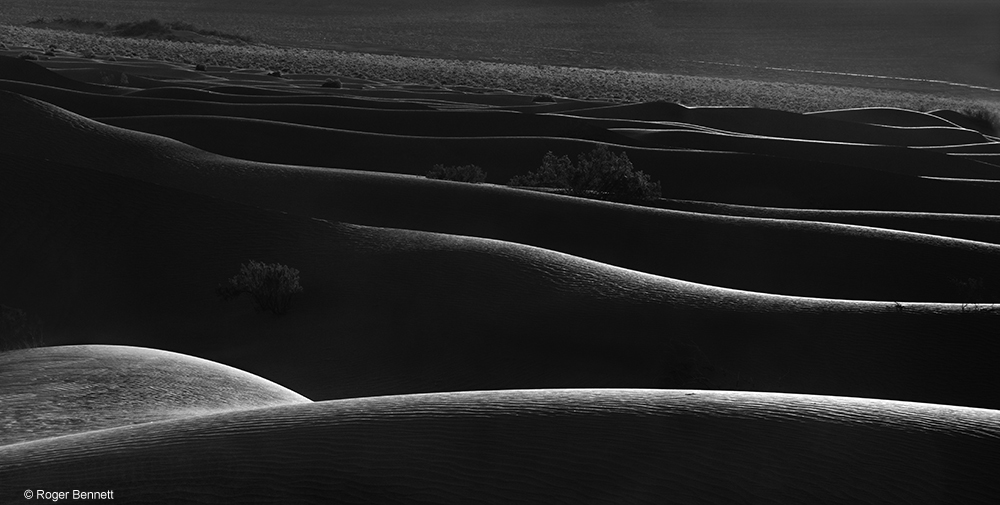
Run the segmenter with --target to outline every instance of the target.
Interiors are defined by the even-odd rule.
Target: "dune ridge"
[[[203,359],[159,350],[122,346],[91,345],[46,347],[0,353],[0,396],[3,400],[0,423],[5,428],[0,436],[0,446],[28,441],[108,428],[222,411],[256,408],[273,405],[308,402],[306,398],[274,383],[240,370]]]
[[[1,494],[12,493],[11,482],[44,481],[49,488],[115,489],[116,497],[148,503],[174,503],[178,500],[202,501],[211,496],[226,496],[229,503],[286,503],[290,496],[305,504],[335,498],[341,503],[396,503],[405,502],[463,503],[472,495],[482,503],[606,501],[646,504],[672,495],[698,503],[755,500],[841,504],[844,500],[895,503],[989,503],[999,490],[991,476],[997,467],[998,422],[996,411],[857,399],[740,392],[621,390],[551,390],[452,393],[345,400],[282,406],[153,423],[0,447]]]
[[[726,289],[645,274],[521,244],[454,235],[333,223],[234,203],[85,168],[6,156],[2,230],[17,246],[3,250],[3,262],[22,266],[2,274],[0,295],[50,322],[47,340],[55,344],[98,338],[103,342],[163,348],[220,361],[270,379],[314,399],[450,390],[531,387],[730,387],[902,399],[975,406],[996,406],[994,316],[988,305],[866,302],[779,296]],[[252,258],[286,263],[301,270],[306,291],[286,318],[254,317],[247,302],[226,304],[215,297],[214,288]]]
[[[18,140],[7,152],[36,159],[41,150],[37,140],[58,134],[69,154],[45,152],[45,159],[92,168],[257,206],[339,221],[484,237],[534,245],[650,273],[745,290],[818,297],[940,302],[987,301],[971,299],[961,281],[972,278],[993,285],[996,246],[894,231],[788,220],[780,221],[659,210],[517,191],[503,188],[458,185],[403,176],[259,164],[220,157],[166,139],[108,127],[37,102],[10,96],[6,109],[24,118],[18,128],[5,133]],[[535,215],[548,216],[542,225],[525,226]],[[914,269],[930,273],[914,277]]]

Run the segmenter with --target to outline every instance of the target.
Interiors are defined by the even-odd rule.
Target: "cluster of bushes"
[[[594,150],[580,154],[575,165],[566,154],[558,158],[550,151],[544,156],[541,167],[536,171],[523,175],[513,177],[507,184],[511,186],[552,188],[563,190],[569,195],[631,203],[636,203],[657,200],[661,195],[661,187],[659,182],[650,182],[649,176],[640,171],[635,170],[626,153],[616,154],[610,151],[606,145],[598,145]]]
[[[511,178],[507,185],[518,187],[549,188],[569,195],[628,203],[641,203],[655,200],[661,197],[661,186],[659,182],[651,182],[649,176],[641,171],[635,170],[626,153],[616,154],[605,145],[598,145],[592,151],[581,153],[575,165],[566,154],[558,158],[550,151],[544,156],[539,170]],[[477,165],[447,166],[438,164],[425,174],[427,178],[473,183],[485,182],[487,174]]]
[[[299,270],[284,265],[275,263],[269,264],[251,260],[247,263],[242,265],[240,273],[231,278],[226,285],[220,285],[217,289],[218,296],[226,301],[234,299],[243,294],[247,294],[251,296],[257,311],[269,311],[276,315],[281,315],[287,311],[292,296],[303,291],[302,287],[299,282]]]
[[[431,170],[427,172],[426,177],[429,178],[471,183],[483,183],[486,179],[486,173],[479,167],[475,165],[451,166],[445,166],[441,164],[433,165]]]
[[[0,352],[25,348],[38,347],[42,345],[42,334],[40,322],[27,314],[24,310],[0,304]]]

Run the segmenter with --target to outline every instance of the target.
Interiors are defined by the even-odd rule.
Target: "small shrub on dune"
[[[243,294],[250,294],[258,311],[270,311],[277,316],[287,311],[292,295],[304,291],[299,282],[299,270],[275,263],[267,264],[251,260],[247,263],[242,265],[240,273],[230,279],[227,284],[218,288],[217,293],[220,298],[227,301],[238,297]]]
[[[427,178],[472,183],[481,183],[485,181],[487,174],[478,165],[449,166],[445,166],[441,164],[435,164],[432,168],[426,175]]]
[[[320,86],[328,88],[334,88],[338,89],[343,87],[342,82],[338,79],[333,79],[329,78]]]
[[[631,203],[635,203],[656,200],[661,196],[661,187],[659,182],[651,183],[648,176],[641,171],[635,170],[626,153],[616,154],[610,151],[606,145],[599,145],[591,151],[580,154],[575,166],[567,155],[557,157],[550,151],[543,158],[542,165],[537,171],[512,178],[508,184],[512,186],[553,188],[566,190],[569,195]]]
[[[160,35],[168,33],[171,28],[157,19],[150,19],[144,21],[120,23],[114,26],[113,33],[120,36],[137,36]]]
[[[21,52],[18,56],[18,58],[25,60],[34,61],[39,60],[39,58],[36,54],[29,52],[24,51],[26,52]]]
[[[18,349],[38,347],[42,345],[42,333],[40,323],[34,318],[29,316],[24,310],[0,304],[0,352]]]

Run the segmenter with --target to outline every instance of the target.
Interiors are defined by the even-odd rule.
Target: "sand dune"
[[[990,214],[1000,213],[1000,205],[993,190],[975,187],[956,189],[934,181],[899,177],[882,171],[818,162],[803,165],[800,161],[752,154],[624,147],[637,167],[663,181],[665,195],[673,198],[768,206]],[[476,163],[486,168],[492,181],[501,182],[535,167],[544,153],[550,150],[571,155],[593,148],[593,142],[568,138],[508,137],[485,139],[441,138],[429,143],[417,138],[396,137],[388,138],[375,135],[350,134],[350,148],[331,152],[342,168],[360,168],[377,171],[422,174],[435,163],[454,164]],[[232,142],[234,148],[246,143],[221,131],[212,135],[186,139],[196,143]],[[251,143],[250,148],[272,153],[283,151],[275,141]],[[323,152],[317,148],[291,154],[315,158]],[[283,106],[272,110],[287,116],[289,111]],[[395,149],[385,149],[384,141],[396,142]],[[306,107],[322,122],[320,111]],[[186,134],[182,128],[176,135]],[[234,104],[214,104],[227,107]]]
[[[0,501],[33,490],[114,490],[116,500],[149,503],[515,503],[660,503],[671,498],[697,503],[996,503],[1000,413],[1000,403],[996,301],[1000,299],[1000,207],[992,138],[976,131],[978,121],[956,113],[874,108],[801,115],[760,109],[696,108],[666,103],[622,104],[522,95],[482,88],[440,88],[380,80],[345,80],[341,88],[321,88],[326,76],[210,66],[206,71],[139,59],[99,62],[62,54],[37,64],[0,57],[0,208],[0,300],[43,320],[47,348],[0,353]],[[601,142],[662,183],[664,197],[640,207],[486,184],[466,184],[420,178],[432,164],[479,164],[496,184],[535,168],[546,151],[575,156]],[[296,267],[303,287],[284,316],[255,312],[248,297],[223,302],[215,291],[251,259]]]
[[[939,127],[952,128],[961,126],[940,116],[929,113],[893,108],[870,107],[806,113],[810,116],[852,122],[876,125],[904,127]]]
[[[0,447],[0,494],[20,494],[27,482],[43,489],[114,490],[115,499],[148,503],[207,502],[224,495],[228,503],[329,503],[333,496],[339,503],[583,503],[588,502],[659,503],[666,497],[682,498],[692,503],[738,503],[763,501],[779,503],[992,503],[1000,490],[993,476],[1000,466],[997,456],[1000,420],[996,411],[847,398],[732,392],[622,390],[550,390],[457,393],[358,399],[285,406],[159,422]]]
[[[477,238],[331,223],[240,205],[101,172],[34,159],[5,156],[2,229],[10,244],[0,260],[20,268],[2,272],[0,296],[46,320],[47,341],[57,344],[92,340],[167,349],[221,361],[277,382],[314,399],[450,390],[555,387],[697,387],[789,391],[913,400],[986,407],[1000,405],[996,390],[994,315],[978,306],[849,302],[775,296],[723,289],[640,273],[524,245]],[[248,300],[226,303],[215,298],[214,289],[249,259],[280,262],[301,269],[305,290],[288,315],[280,319],[252,313]]]
[[[675,121],[688,122],[730,131],[775,137],[868,144],[879,144],[905,146],[953,144],[982,141],[984,137],[979,132],[962,128],[903,129],[828,119],[817,115],[805,115],[765,109],[713,107],[689,107],[663,102],[620,105],[572,111],[573,116],[613,118],[649,121]]]
[[[10,79],[83,92],[103,94],[121,94],[129,90],[108,86],[91,84],[65,77],[26,60],[5,56],[0,56],[0,78]]]
[[[0,397],[3,401],[0,417],[4,430],[0,435],[0,446],[9,444],[127,425],[226,411],[307,402],[306,398],[269,381],[237,369],[195,357],[157,350],[122,346],[89,345],[48,347],[0,353]]]
[[[1000,243],[1000,216],[960,214],[924,213],[909,212],[796,209],[746,206],[705,202],[660,199],[655,205],[660,208],[713,214],[780,219],[815,221],[849,224],[943,236],[990,243]]]
[[[972,277],[992,286],[1000,273],[994,270],[996,246],[895,232],[816,223],[746,219],[655,210],[490,187],[478,187],[404,177],[254,164],[218,157],[158,138],[110,128],[84,119],[58,113],[37,102],[10,101],[11,110],[26,118],[17,130],[8,133],[19,140],[9,152],[38,159],[39,149],[31,139],[59,134],[70,156],[46,153],[45,158],[67,164],[90,167],[258,206],[354,223],[486,237],[539,246],[637,270],[719,286],[792,295],[907,301],[971,301],[963,281]],[[235,133],[233,147],[254,139],[233,128],[214,130]],[[911,275],[915,268],[929,273],[919,276]],[[211,135],[212,129],[192,133]],[[39,121],[28,125],[29,115]]]

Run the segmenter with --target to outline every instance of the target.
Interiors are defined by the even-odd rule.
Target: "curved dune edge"
[[[170,419],[212,412],[255,408],[285,404],[309,402],[307,398],[277,384],[247,372],[215,362],[187,355],[147,348],[106,345],[78,345],[74,346],[45,347],[0,353],[0,427],[0,445],[119,426]]]
[[[503,188],[449,183],[405,176],[255,163],[220,157],[165,138],[104,125],[33,99],[4,94],[3,104],[24,119],[10,134],[21,141],[7,149],[16,154],[101,170],[239,202],[320,218],[371,225],[481,236],[539,246],[659,275],[746,290],[818,297],[915,301],[968,301],[966,292],[954,279],[996,278],[998,247],[896,232],[803,222],[782,222],[688,214],[524,192]],[[67,150],[53,153],[45,149],[40,139],[59,136]],[[742,268],[745,263],[759,264],[755,269]],[[915,277],[913,271],[930,272]]]
[[[823,396],[692,390],[525,390],[427,394],[330,401],[207,415],[111,429],[0,447],[0,496],[12,499],[26,489],[114,490],[115,499],[146,503],[214,503],[224,496],[226,503],[502,503],[657,503],[681,497],[693,503],[995,503],[1000,496],[1000,412],[947,406]]]

